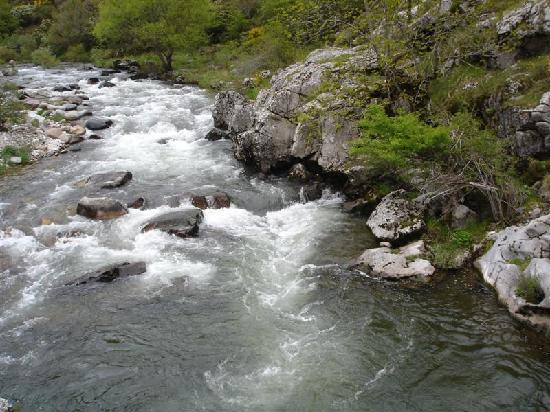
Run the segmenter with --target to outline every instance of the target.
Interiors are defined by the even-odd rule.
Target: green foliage
[[[5,46],[0,46],[0,64],[4,64],[10,61],[11,60],[16,60],[18,56],[16,52],[12,49]]]
[[[424,238],[431,246],[430,248],[431,260],[436,267],[446,269],[451,269],[459,266],[457,259],[470,251],[475,244],[483,241],[486,231],[488,227],[487,222],[482,222],[471,225],[463,229],[454,229],[444,222],[439,219],[432,218],[427,220],[427,230]]]
[[[9,165],[8,165],[10,157],[21,157],[22,163],[24,165],[29,163],[30,159],[30,149],[26,147],[6,146],[0,150],[0,176],[6,173],[8,169]]]
[[[4,83],[0,91],[0,130],[7,128],[10,124],[16,124],[22,121],[23,116],[22,114],[23,106],[21,102],[17,99],[14,92],[9,83]]]
[[[111,49],[120,51],[124,53],[143,53],[150,52],[158,55],[166,71],[171,71],[173,55],[177,50],[184,51],[191,51],[207,42],[206,29],[213,16],[212,3],[208,0],[160,0],[153,2],[146,0],[106,0],[100,3],[98,20],[94,32],[101,41]]]
[[[92,33],[97,9],[93,0],[66,0],[57,13],[55,13],[53,21],[48,31],[47,36],[48,43],[54,52],[58,56],[68,53],[73,60],[69,61],[77,61],[85,55],[85,51],[90,49],[94,44],[95,40]],[[84,51],[77,49],[79,47],[84,49]],[[69,49],[72,49],[69,54]]]
[[[450,149],[449,129],[441,126],[433,127],[422,122],[417,114],[399,114],[394,117],[388,116],[382,105],[372,105],[366,111],[363,119],[359,124],[362,131],[362,136],[351,143],[350,154],[356,157],[361,157],[378,171],[394,173],[395,168],[409,166],[420,161],[431,161],[439,159],[443,160]]]
[[[0,0],[0,39],[10,33],[14,31],[18,26],[18,22],[14,15],[11,13],[11,9],[9,4],[7,0]]]
[[[540,280],[534,277],[523,275],[519,278],[519,281],[515,292],[518,297],[524,298],[526,302],[534,304],[538,304],[544,299],[545,295],[543,290],[540,284]]]
[[[70,46],[62,57],[62,61],[75,62],[90,62],[90,53],[86,49],[86,47],[82,44],[79,44]]]
[[[49,49],[42,47],[32,52],[31,57],[32,63],[38,65],[42,66],[46,68],[50,68],[56,66],[59,62],[54,55]]]

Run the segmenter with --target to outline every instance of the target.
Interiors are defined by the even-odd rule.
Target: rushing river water
[[[32,90],[78,81],[90,100],[95,115],[112,118],[115,125],[104,134],[105,140],[84,142],[80,151],[45,160],[0,181],[0,396],[20,404],[23,411],[405,411],[542,410],[550,406],[550,360],[548,344],[516,323],[477,276],[468,273],[450,276],[432,285],[408,288],[342,273],[329,264],[344,263],[374,243],[361,220],[342,213],[337,195],[307,204],[299,203],[299,188],[279,179],[263,180],[247,174],[232,156],[230,142],[208,142],[202,138],[211,126],[212,97],[195,88],[170,86],[159,82],[115,80],[117,87],[100,89],[86,84],[85,79],[97,73],[71,68],[57,71],[24,68],[16,80]],[[144,221],[169,209],[169,196],[218,189],[229,193],[234,203],[230,209],[206,210],[199,238],[182,240],[157,231],[139,233]],[[94,222],[74,215],[76,203],[87,192],[73,184],[94,173],[127,170],[134,174],[132,183],[110,194],[126,201],[143,195],[150,206],[110,222]],[[146,261],[147,274],[90,288],[63,287],[67,282],[110,263]],[[57,237],[63,232],[77,232],[75,237]],[[157,143],[166,137],[168,144]]]

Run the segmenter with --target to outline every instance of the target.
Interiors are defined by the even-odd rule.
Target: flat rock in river
[[[163,214],[152,219],[146,223],[142,230],[144,232],[157,229],[182,238],[186,238],[198,236],[199,226],[203,219],[203,213],[200,209],[194,208],[189,209],[173,211]]]
[[[124,215],[128,213],[127,208],[120,201],[113,199],[103,197],[97,198],[84,197],[79,202],[77,208],[77,214],[90,219],[105,220],[113,219]]]
[[[142,274],[146,272],[146,265],[144,262],[130,263],[126,262],[121,264],[113,265],[103,268],[93,273],[87,275],[67,285],[81,285],[94,282],[101,283],[110,283],[118,279]]]
[[[98,186],[103,189],[112,189],[120,187],[126,184],[131,181],[133,177],[131,172],[116,172],[102,173],[93,175],[82,181],[77,184],[79,186]]]

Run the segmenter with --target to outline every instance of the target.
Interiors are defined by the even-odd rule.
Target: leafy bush
[[[90,53],[88,52],[83,44],[78,44],[70,46],[65,53],[62,58],[63,61],[74,62],[90,62]]]
[[[534,304],[538,304],[544,299],[545,295],[540,283],[539,279],[531,276],[522,275],[520,278],[515,292],[518,297],[524,298],[526,302]]]
[[[19,100],[15,98],[13,91],[9,90],[10,86],[9,83],[5,83],[0,91],[0,130],[7,128],[10,124],[14,124],[19,123],[22,119],[22,115],[23,105]]]
[[[34,64],[39,65],[44,67],[49,68],[56,66],[59,62],[50,50],[46,48],[40,48],[31,53],[31,59]]]
[[[393,118],[386,114],[383,105],[372,105],[366,111],[363,120],[358,123],[363,133],[360,138],[352,142],[350,152],[352,156],[363,158],[379,172],[385,172],[394,173],[397,167],[409,166],[420,161],[429,161],[439,159],[443,160],[449,152],[450,148],[449,128],[440,126],[433,127],[422,122],[417,114],[399,114]]]
[[[18,56],[16,52],[12,49],[5,46],[0,46],[0,64],[3,64],[8,62],[11,60],[16,60]]]

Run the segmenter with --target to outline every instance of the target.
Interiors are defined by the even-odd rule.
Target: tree
[[[211,0],[105,0],[100,3],[98,20],[94,31],[97,37],[110,48],[123,53],[154,53],[160,58],[164,71],[171,71],[174,51],[190,51],[206,43],[208,39],[206,31],[213,17],[213,9]]]
[[[55,14],[53,22],[48,32],[48,42],[53,51],[58,55],[65,53],[71,46],[83,45],[86,50],[90,50],[94,43],[93,30],[95,18],[97,11],[93,0],[67,0],[61,7],[58,13]]]
[[[0,0],[0,39],[5,35],[12,33],[18,26],[18,22],[11,12],[10,6],[6,0]]]

